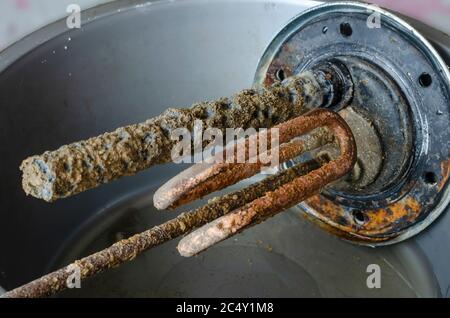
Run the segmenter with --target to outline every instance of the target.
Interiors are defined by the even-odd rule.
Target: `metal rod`
[[[268,191],[272,191],[281,185],[309,172],[321,166],[317,159],[308,162],[299,164],[240,190],[213,199],[204,206],[189,212],[180,214],[179,216],[160,225],[126,239],[122,240],[103,250],[76,261],[60,269],[1,295],[4,298],[33,297],[43,297],[52,295],[67,288],[67,281],[75,266],[80,269],[81,279],[87,278],[117,266],[125,262],[130,261],[147,250],[186,233],[232,211],[237,208],[256,199]]]
[[[254,163],[219,162],[210,164],[206,163],[196,164],[182,172],[168,181],[155,192],[154,197],[154,204],[156,208],[161,209],[173,208],[190,202],[202,197],[207,194],[217,191],[257,174],[265,164],[261,162],[258,155]],[[281,163],[298,156],[306,152],[320,147],[333,141],[333,134],[326,128],[320,127],[307,136],[307,138],[294,140],[290,142],[282,144],[278,147],[279,151],[275,152],[279,157],[279,162]],[[263,133],[255,136],[256,141],[261,138],[265,138],[270,139],[270,135]],[[280,135],[280,143],[286,141],[285,135]],[[224,156],[225,151],[215,155],[219,158]],[[290,124],[288,122],[273,128],[278,128]],[[248,151],[249,142],[244,144],[246,151]],[[233,145],[235,150],[239,145]],[[244,140],[248,141],[251,137]]]
[[[230,237],[252,225],[256,224],[300,202],[317,193],[330,182],[334,181],[348,173],[353,167],[356,161],[356,145],[350,129],[343,119],[336,113],[323,109],[319,109],[291,120],[280,126],[280,136],[293,137],[311,130],[320,126],[327,126],[333,133],[338,142],[340,149],[340,156],[319,168],[310,172],[306,175],[300,176],[272,191],[268,192],[263,196],[207,224],[193,232],[181,240],[178,246],[178,250],[182,256],[192,256],[225,239]],[[190,191],[196,192],[195,188]]]

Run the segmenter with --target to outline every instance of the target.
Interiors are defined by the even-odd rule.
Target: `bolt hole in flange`
[[[419,82],[422,87],[429,87],[432,83],[432,79],[431,75],[425,72],[419,76]]]
[[[345,37],[350,37],[352,35],[353,31],[353,30],[350,24],[346,22],[344,22],[340,24],[340,33]]]
[[[360,210],[353,210],[352,213],[353,218],[354,222],[358,225],[364,225],[367,221],[368,219],[364,212]]]
[[[275,72],[275,76],[279,81],[283,81],[286,77],[285,73],[283,69],[279,69]]]
[[[426,183],[430,185],[435,185],[437,183],[438,179],[435,173],[430,171],[428,171],[424,173],[423,178]]]
[[[306,11],[289,23],[272,41],[260,61],[255,78],[255,85],[271,85],[276,79],[275,72],[280,69],[287,71],[289,75],[311,70],[329,60],[338,60],[346,66],[353,83],[353,94],[348,107],[326,106],[340,112],[351,128],[357,141],[359,165],[343,182],[335,182],[321,193],[298,206],[312,219],[333,228],[332,232],[361,243],[379,245],[400,241],[418,233],[440,215],[449,199],[448,181],[450,173],[450,161],[446,145],[450,139],[449,121],[450,87],[450,74],[446,64],[429,42],[407,23],[378,7],[360,3],[337,2],[323,4]],[[372,28],[367,25],[368,17],[375,11],[380,14],[380,28]],[[361,224],[362,214],[368,218]]]

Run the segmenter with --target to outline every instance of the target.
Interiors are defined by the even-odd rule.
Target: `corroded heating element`
[[[272,191],[266,193],[260,197],[213,221],[193,232],[181,240],[178,246],[179,253],[184,256],[192,256],[225,239],[286,209],[321,191],[323,187],[348,173],[356,163],[356,145],[350,129],[342,118],[336,113],[323,109],[318,109],[277,126],[279,128],[280,144],[320,127],[327,127],[335,137],[340,147],[340,154],[338,158],[331,161],[305,175],[300,176]],[[195,165],[171,180],[155,194],[155,204],[158,208],[178,205],[189,202],[207,194],[224,188],[258,172],[258,164],[221,163],[208,166]],[[294,140],[287,144],[283,144],[286,148],[296,143],[296,149],[307,150],[303,142]],[[284,161],[286,157],[279,160]],[[234,171],[230,175],[229,171]]]
[[[245,163],[235,163],[226,161],[227,150],[216,154],[214,158],[218,163],[199,163],[185,170],[167,182],[156,191],[154,197],[154,206],[159,209],[173,208],[188,203],[213,191],[222,189],[239,181],[250,177],[258,173],[264,168],[269,166],[272,161],[272,156],[278,156],[278,162],[282,163],[289,159],[294,158],[304,153],[332,142],[334,137],[326,127],[320,127],[312,131],[306,138],[293,140],[288,143],[289,136],[284,129],[289,123],[274,126],[274,129],[280,128],[279,143],[284,143],[279,146],[273,148],[269,151],[263,152],[258,148],[260,141],[264,139],[270,149],[271,130],[255,135],[253,139],[257,149],[255,157],[250,157],[249,150],[250,140],[252,137],[243,139],[235,145],[232,145],[234,158],[238,157],[237,150],[241,145],[244,149],[244,154],[247,159]],[[261,162],[261,155],[267,159]]]
[[[280,162],[291,159],[307,151],[324,145],[336,139],[341,149],[341,157],[328,163],[326,158],[318,158],[304,163],[300,163],[245,188],[213,199],[200,208],[181,214],[177,217],[151,229],[120,241],[105,249],[95,253],[4,294],[1,297],[42,297],[54,294],[67,288],[67,282],[74,268],[78,269],[82,280],[131,260],[151,248],[192,231],[205,225],[230,213],[233,217],[244,207],[254,207],[258,215],[249,219],[247,225],[254,224],[300,201],[305,197],[318,191],[328,183],[340,177],[350,170],[355,161],[356,151],[353,138],[347,125],[336,113],[325,110],[316,110],[302,117],[296,118],[278,126],[280,134]],[[221,178],[224,174],[217,174],[217,165],[203,166],[207,172],[201,179],[196,178],[191,187],[185,188],[186,173],[179,183],[176,177],[172,186],[165,189],[174,191],[158,191],[154,199],[159,208],[173,206],[193,200],[208,192],[224,188],[241,179],[246,178],[257,173],[262,164],[228,163],[222,169],[240,167],[246,173],[241,173],[238,178]],[[314,130],[313,132],[302,139],[289,141],[298,135]],[[206,244],[202,244],[202,249],[213,243],[207,236]],[[202,190],[197,192],[192,190],[207,187],[208,191]],[[198,169],[199,165],[195,166],[187,172]],[[198,247],[192,253],[199,251],[198,245],[187,244]],[[274,204],[273,208],[266,208],[268,204]],[[213,179],[218,182],[207,183]],[[198,232],[192,233],[198,238]],[[179,189],[189,189],[184,192]],[[282,196],[277,199],[277,194]],[[261,204],[261,199],[266,200]],[[266,209],[260,209],[261,205]]]

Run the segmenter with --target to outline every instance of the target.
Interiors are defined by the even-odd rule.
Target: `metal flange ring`
[[[280,73],[289,76],[321,64],[330,59],[338,59],[348,67],[354,83],[354,94],[349,106],[375,130],[379,137],[382,151],[382,163],[373,182],[362,187],[333,187],[301,204],[300,208],[311,218],[334,233],[352,241],[370,245],[383,245],[401,241],[418,233],[434,221],[450,202],[448,181],[450,170],[449,148],[450,134],[450,74],[447,66],[429,42],[410,25],[391,13],[376,6],[350,2],[325,3],[310,9],[293,19],[275,37],[262,56],[255,75],[255,85],[269,85],[279,79]]]

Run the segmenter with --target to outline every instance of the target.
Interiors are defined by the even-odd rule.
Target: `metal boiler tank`
[[[322,197],[307,201],[192,258],[182,258],[175,251],[176,242],[172,241],[148,251],[134,261],[85,281],[82,288],[62,292],[63,297],[355,297],[445,297],[449,295],[450,275],[448,271],[450,228],[448,177],[450,168],[449,159],[450,37],[415,20],[368,5],[347,2],[323,3],[308,1],[225,1],[186,0],[182,1],[118,1],[83,11],[81,28],[69,30],[63,20],[47,26],[0,52],[0,132],[1,150],[0,229],[0,286],[9,290],[131,235],[140,232],[171,218],[178,212],[156,212],[152,201],[153,193],[164,182],[186,166],[173,164],[163,165],[51,204],[25,196],[21,188],[20,162],[27,156],[108,131],[158,115],[169,106],[186,106],[194,102],[228,96],[241,89],[255,85],[267,85],[327,60],[337,59],[349,68],[354,84],[352,106],[373,124],[383,161],[370,166],[374,158],[358,158],[370,181],[358,185],[340,184],[328,189]],[[379,265],[382,275],[382,288],[368,288],[366,283],[369,264]],[[375,12],[380,14],[381,28],[368,27],[367,18]],[[340,224],[331,211],[339,211]],[[341,225],[340,230],[332,227],[335,221]]]

